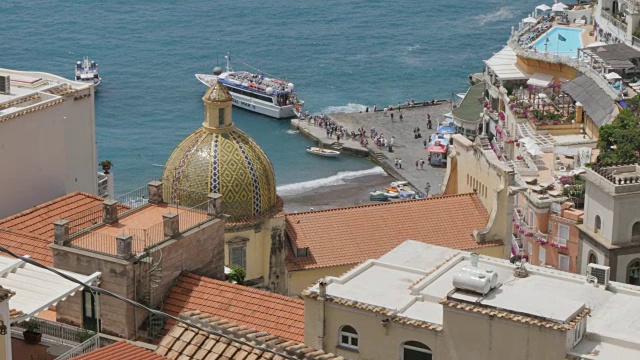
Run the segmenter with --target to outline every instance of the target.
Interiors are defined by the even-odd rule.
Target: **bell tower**
[[[208,89],[203,98],[204,106],[205,110],[203,126],[206,131],[218,133],[231,131],[234,127],[232,120],[232,97],[224,85],[217,80],[216,83]]]

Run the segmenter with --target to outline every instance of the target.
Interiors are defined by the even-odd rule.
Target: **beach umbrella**
[[[537,21],[538,20],[532,17],[528,17],[522,20],[525,23],[536,23]]]
[[[605,77],[606,79],[611,80],[618,80],[623,78],[618,74],[615,72],[611,72],[605,75]]]
[[[551,7],[550,7],[545,4],[542,4],[536,7],[536,9],[543,11],[541,12],[547,11],[551,9]]]

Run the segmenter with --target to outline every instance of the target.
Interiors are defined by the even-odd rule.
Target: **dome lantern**
[[[215,132],[226,132],[230,131],[234,128],[232,120],[232,96],[226,88],[220,81],[216,81],[216,83],[209,88],[203,97],[205,112],[203,126],[206,131]]]

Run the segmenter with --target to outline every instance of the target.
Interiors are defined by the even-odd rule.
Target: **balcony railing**
[[[100,336],[98,333],[82,343],[59,356],[54,360],[66,360],[71,359],[75,357],[89,353],[100,348]]]
[[[38,318],[31,318],[31,321],[36,321],[39,325],[38,332],[42,333],[44,339],[54,343],[66,344],[75,346],[79,344],[88,337],[92,336],[94,333],[84,329],[69,325]],[[12,334],[21,334],[26,330],[19,322],[11,325]]]
[[[601,11],[601,17],[610,22],[611,24],[620,29],[626,34],[627,28],[627,24],[617,19],[610,13],[606,11]]]

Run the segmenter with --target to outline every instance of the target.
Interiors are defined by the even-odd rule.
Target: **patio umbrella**
[[[615,72],[611,72],[605,75],[605,77],[606,79],[611,80],[618,80],[623,78],[618,74]]]
[[[525,23],[536,23],[537,21],[538,20],[532,17],[528,17],[522,20]]]
[[[552,11],[564,11],[568,6],[561,2],[558,2],[552,6]]]
[[[550,7],[545,4],[542,4],[538,6],[535,8],[544,12],[545,11],[547,11],[551,9],[551,7]]]

